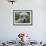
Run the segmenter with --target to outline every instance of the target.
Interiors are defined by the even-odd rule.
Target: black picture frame
[[[33,24],[33,11],[32,10],[13,10],[13,25],[32,25]],[[19,18],[21,19],[21,16],[22,14],[26,14],[27,15],[28,14],[28,17],[27,17],[28,19],[27,19],[28,21],[26,22],[24,21],[24,22],[16,22]],[[25,16],[23,15],[23,16]],[[29,18],[28,17],[29,17]]]

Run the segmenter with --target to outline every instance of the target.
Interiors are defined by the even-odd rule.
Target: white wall
[[[31,34],[31,38],[34,40],[41,41],[39,40],[44,40],[42,41],[46,40],[46,0],[17,0],[13,5],[6,0],[0,0],[0,40],[12,40],[10,39],[15,40],[15,38],[16,38],[18,33],[21,32],[25,32],[29,34]],[[23,10],[23,9],[27,10],[25,9],[30,10],[34,11],[33,12],[33,25],[31,26],[14,26],[13,23],[13,10]]]

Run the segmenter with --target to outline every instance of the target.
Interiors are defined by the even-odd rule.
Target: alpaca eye
[[[27,15],[26,18],[28,18]]]
[[[21,17],[23,17],[22,15]]]

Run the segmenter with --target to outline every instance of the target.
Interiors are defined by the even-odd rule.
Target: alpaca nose
[[[25,23],[25,18],[24,21]]]

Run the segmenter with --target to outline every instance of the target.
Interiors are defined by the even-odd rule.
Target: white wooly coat
[[[23,12],[19,14],[21,15],[20,16],[18,20],[16,20],[16,23],[21,23],[19,22],[23,23],[24,19],[25,19],[26,22],[28,18],[25,17],[28,17],[28,13],[24,12]]]
[[[20,16],[23,16],[21,15],[26,16],[24,15],[28,16],[28,13],[24,12],[20,13]]]

